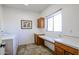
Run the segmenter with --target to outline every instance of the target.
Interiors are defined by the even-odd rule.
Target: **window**
[[[53,23],[54,25],[53,21],[54,23],[53,18],[49,18],[47,22],[48,22],[48,31],[53,31],[53,25],[54,27]]]
[[[61,11],[59,11],[49,16],[47,16],[46,20],[47,18],[47,31],[48,31],[61,32],[62,32],[62,15]]]

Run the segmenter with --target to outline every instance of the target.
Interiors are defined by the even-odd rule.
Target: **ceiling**
[[[31,11],[36,12],[41,12],[47,8],[47,7],[51,5],[49,4],[31,4],[27,5],[21,4],[4,4],[3,6],[7,7],[16,8],[23,10]]]

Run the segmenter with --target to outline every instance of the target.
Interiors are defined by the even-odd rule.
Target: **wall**
[[[23,10],[12,8],[6,7],[5,6],[3,10],[4,12],[4,23],[5,31],[12,34],[16,35],[17,40],[19,45],[24,44],[34,43],[34,32],[38,32],[37,28],[36,27],[36,20],[39,14],[34,12]],[[21,20],[32,20],[32,29],[21,29]]]
[[[1,33],[2,25],[2,17],[3,19],[2,12],[2,5],[0,5],[0,31]],[[2,41],[0,38],[0,43],[1,45]]]
[[[1,4],[0,7],[0,33],[1,31],[2,29],[3,31],[3,8]]]
[[[44,16],[44,17],[49,15],[49,14],[53,13],[57,10],[61,8],[62,8],[62,18],[63,28],[63,32],[61,33],[57,32],[53,33],[55,32],[47,32],[46,29],[43,29],[42,32],[44,32],[44,33],[49,35],[50,36],[57,36],[57,34],[64,34],[72,36],[76,36],[79,37],[79,26],[78,28],[79,22],[79,5],[75,4],[77,5],[73,4],[75,5],[69,4],[71,5],[65,4],[67,5],[63,4],[59,4],[61,5],[52,5],[42,12],[40,16]]]

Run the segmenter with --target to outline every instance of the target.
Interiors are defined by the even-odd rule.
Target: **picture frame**
[[[32,29],[32,21],[30,20],[21,20],[21,29]]]

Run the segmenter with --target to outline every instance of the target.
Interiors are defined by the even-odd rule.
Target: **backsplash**
[[[79,39],[79,37],[72,36],[66,35],[61,36],[64,38],[75,39]]]

